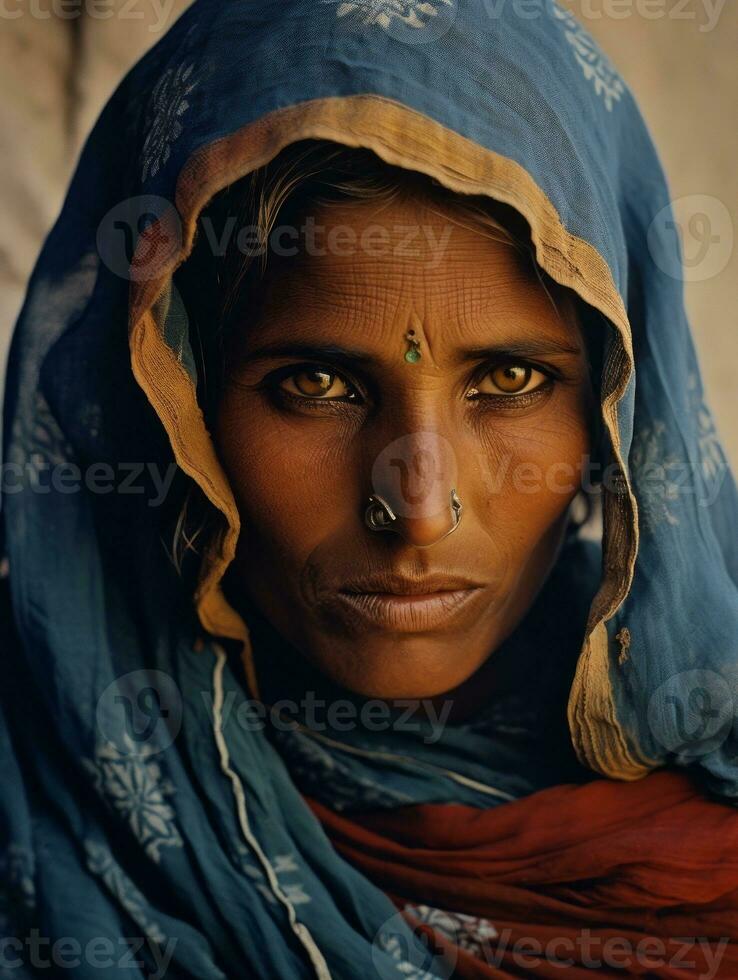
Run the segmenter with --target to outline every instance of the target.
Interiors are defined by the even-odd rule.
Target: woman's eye
[[[544,385],[549,379],[545,373],[529,365],[510,362],[496,366],[487,373],[475,387],[475,391],[481,394],[506,395],[526,394],[536,390]]]
[[[304,368],[285,377],[279,386],[292,395],[322,400],[331,400],[337,398],[355,398],[355,391],[349,383],[345,381],[337,373],[321,368]]]

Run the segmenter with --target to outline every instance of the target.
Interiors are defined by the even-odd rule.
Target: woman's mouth
[[[474,599],[478,599],[483,593],[483,588],[473,587],[460,589],[412,594],[341,591],[337,593],[339,612],[341,607],[351,616],[351,622],[355,623],[357,617],[367,627],[402,632],[422,632],[449,625],[470,609]]]

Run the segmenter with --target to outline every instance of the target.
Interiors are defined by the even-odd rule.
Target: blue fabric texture
[[[8,642],[3,644],[0,928],[3,936],[73,937],[80,946],[74,976],[146,976],[217,978],[432,978],[446,975],[431,951],[410,931],[385,895],[337,855],[300,793],[342,810],[431,802],[493,807],[561,781],[593,778],[597,774],[570,742],[567,703],[596,592],[617,556],[618,540],[606,514],[609,555],[585,540],[571,540],[525,623],[498,653],[510,680],[495,702],[464,724],[375,732],[362,728],[322,737],[307,729],[258,722],[239,659],[215,637],[206,636],[161,540],[161,478],[175,459],[167,433],[132,372],[128,333],[129,282],[121,255],[99,229],[126,225],[126,203],[148,195],[153,213],[176,198],[178,178],[193,155],[267,115],[308,100],[373,94],[407,107],[524,169],[552,204],[563,228],[602,256],[630,324],[635,369],[615,401],[603,380],[603,406],[612,410],[626,472],[638,505],[637,553],[626,591],[605,623],[605,680],[615,713],[607,724],[645,766],[684,765],[700,771],[706,790],[738,800],[738,734],[734,706],[738,682],[738,499],[704,395],[684,307],[680,247],[663,171],[631,92],[583,28],[553,0],[543,0],[523,17],[514,3],[455,0],[397,3],[380,0],[198,0],[133,68],[105,106],[82,152],[61,212],[40,253],[15,332],[8,369],[4,410],[2,526],[9,567]],[[249,624],[266,702],[273,703],[297,681],[292,653],[256,614]],[[191,375],[196,371],[173,308],[164,338]],[[27,946],[6,948],[0,975],[33,975]],[[606,361],[613,362],[615,329],[606,323]],[[102,492],[112,472],[118,492]]]

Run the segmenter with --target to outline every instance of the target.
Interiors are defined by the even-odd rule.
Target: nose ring
[[[376,531],[383,531],[394,530],[397,518],[390,504],[378,494],[371,494],[365,513],[365,523],[369,529]],[[463,509],[462,504],[455,488],[450,493],[450,504],[454,517],[454,524],[439,540],[451,534],[459,525]]]

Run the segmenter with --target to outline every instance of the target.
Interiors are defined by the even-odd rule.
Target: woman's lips
[[[351,615],[351,622],[355,623],[357,615],[364,625],[373,628],[403,632],[422,632],[448,625],[458,617],[468,611],[474,599],[482,595],[482,588],[462,589],[419,594],[408,594],[353,592],[343,591],[336,593],[341,608]]]

